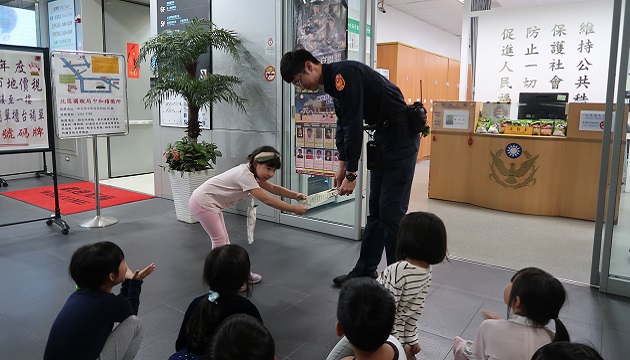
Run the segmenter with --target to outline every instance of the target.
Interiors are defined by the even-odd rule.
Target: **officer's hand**
[[[345,179],[345,175],[346,171],[345,170],[345,166],[340,166],[336,173],[335,172],[334,181],[334,187],[337,188],[341,187],[342,183]]]
[[[353,181],[349,181],[346,179],[344,174],[344,178],[339,187],[339,195],[348,195],[352,194],[355,188],[357,180]]]

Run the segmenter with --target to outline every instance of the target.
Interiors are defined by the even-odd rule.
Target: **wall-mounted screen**
[[[14,45],[36,47],[37,45],[37,28],[36,15],[34,10],[21,9],[13,7],[5,6],[0,6],[0,44]]]
[[[566,120],[566,105],[568,101],[569,93],[519,93],[518,119],[532,119],[536,120],[541,119],[555,119]]]

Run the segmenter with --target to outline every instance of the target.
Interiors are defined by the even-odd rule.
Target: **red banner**
[[[136,69],[136,63],[138,62],[139,50],[139,44],[131,43],[127,43],[127,78],[140,78],[140,69],[138,66]]]

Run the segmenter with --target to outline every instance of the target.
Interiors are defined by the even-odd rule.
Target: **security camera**
[[[379,0],[377,3],[377,8],[380,12],[385,13],[386,13],[386,11],[384,7],[384,1],[386,0]]]

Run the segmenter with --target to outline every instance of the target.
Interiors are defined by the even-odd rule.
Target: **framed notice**
[[[0,45],[0,153],[16,153],[50,151],[54,143],[51,131],[52,124],[49,73],[48,50],[43,48],[23,47],[4,45]]]
[[[53,51],[51,55],[52,83],[56,134],[60,139],[77,138],[92,136],[126,135],[128,131],[128,117],[126,87],[126,63],[123,55],[69,51]]]
[[[161,126],[176,127],[187,127],[189,116],[187,103],[181,95],[175,95],[162,100],[159,106],[159,117]],[[210,118],[211,110],[209,106],[207,106],[200,109],[199,112],[198,119],[201,129],[211,129],[210,124]]]
[[[469,110],[458,110],[450,109],[448,110],[444,110],[443,124],[442,125],[444,129],[460,129],[467,130],[469,127]]]
[[[604,127],[605,113],[604,111],[591,111],[583,110],[580,111],[579,126],[579,131],[588,131],[603,132]],[[613,124],[610,131],[614,131],[615,112],[613,110],[612,117]]]

